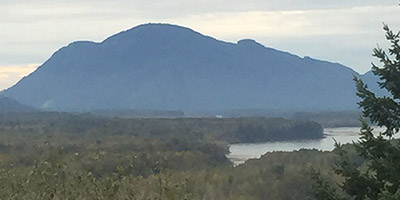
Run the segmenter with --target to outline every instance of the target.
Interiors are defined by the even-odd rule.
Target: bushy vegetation
[[[278,119],[251,118],[227,119],[131,119],[101,118],[88,115],[77,115],[57,113],[30,113],[20,114],[0,115],[0,199],[208,199],[265,199],[269,196],[273,199],[311,199],[310,165],[323,169],[328,168],[333,158],[330,153],[324,153],[314,150],[291,153],[270,153],[257,160],[253,160],[235,168],[226,157],[228,141],[243,141],[241,134],[254,129],[277,130],[284,134],[284,130],[292,131],[296,134],[301,134],[291,129],[298,127],[306,129],[308,123]],[[256,135],[249,138],[261,137]]]
[[[333,162],[333,155],[328,152],[323,153],[315,150],[306,150],[290,153],[268,153],[259,160],[252,160],[243,165],[234,168],[215,145],[212,150],[209,146],[195,146],[184,151],[174,151],[161,142],[157,144],[130,136],[112,136],[101,142],[79,138],[70,138],[59,135],[55,135],[51,137],[39,137],[30,142],[18,138],[14,141],[9,137],[9,144],[2,144],[0,179],[0,199],[223,199],[313,199],[312,195],[310,175],[310,165],[322,169],[328,169]]]

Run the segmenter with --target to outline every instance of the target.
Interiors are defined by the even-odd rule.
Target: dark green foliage
[[[226,141],[230,143],[254,143],[266,141],[292,140],[301,139],[318,139],[323,137],[323,130],[320,124],[311,121],[299,120],[288,120],[280,118],[262,119],[264,118],[239,118],[235,119],[231,125],[232,129],[229,131],[222,134],[222,140]]]
[[[99,110],[91,111],[89,112],[93,114],[99,116],[117,117],[124,118],[136,118],[140,117],[143,118],[143,117],[147,118],[168,117],[184,117],[184,113],[180,111],[172,111],[152,110],[144,110],[124,109],[117,110],[113,109],[107,109],[105,110]]]
[[[47,113],[28,113],[0,115],[0,128],[18,128],[18,132],[22,132],[27,133],[39,130],[43,133],[59,132],[71,135],[128,135],[143,138],[156,139],[175,140],[175,142],[181,143],[180,148],[187,146],[191,146],[190,142],[209,141],[220,141],[230,143],[237,143],[260,142],[299,139],[317,139],[323,137],[323,131],[321,126],[316,122],[301,120],[291,120],[280,118],[264,118],[260,117],[246,118],[227,118],[223,119],[209,118],[182,118],[170,119],[160,118],[139,119],[141,118],[129,119],[97,117],[87,114],[74,114],[45,112]]]
[[[374,49],[374,56],[378,58],[383,65],[382,67],[373,66],[373,70],[374,74],[379,76],[381,80],[379,84],[382,89],[385,89],[391,93],[391,97],[378,97],[368,89],[366,85],[359,79],[355,78],[357,85],[357,94],[361,99],[360,106],[363,110],[364,117],[369,118],[371,122],[380,126],[387,127],[385,131],[376,136],[372,133],[372,129],[363,119],[360,137],[360,141],[355,144],[356,153],[365,160],[365,164],[361,165],[350,158],[348,153],[339,143],[335,152],[340,158],[335,167],[335,172],[343,177],[344,181],[340,186],[344,194],[339,196],[332,187],[324,181],[321,178],[317,173],[314,173],[314,179],[316,182],[316,188],[315,197],[320,200],[331,199],[377,200],[388,199],[399,199],[400,189],[400,142],[391,138],[399,131],[400,127],[400,58],[399,33],[394,33],[385,24],[386,37],[391,43],[389,50],[389,55],[383,50],[379,48]]]
[[[316,199],[333,200],[345,200],[345,198],[342,198],[337,194],[336,189],[331,187],[331,185],[332,183],[327,181],[322,178],[320,172],[316,171],[313,169],[312,168],[311,174],[311,178],[314,180],[313,187],[315,191],[313,193]]]
[[[300,112],[293,114],[292,118],[294,119],[303,120],[308,120],[317,122],[323,126],[324,128],[341,127],[359,127],[361,126],[361,122],[359,120],[361,113],[360,111],[327,111],[325,112]]]

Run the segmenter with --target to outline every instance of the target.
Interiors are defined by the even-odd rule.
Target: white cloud
[[[246,1],[232,0],[210,1],[212,0],[196,1],[181,0],[173,1],[163,0],[159,1],[139,0],[130,1],[120,0],[111,1],[97,0],[79,1],[75,0],[17,1],[8,0],[0,5],[0,55],[0,65],[11,65],[35,62],[42,63],[57,49],[73,41],[80,40],[100,41],[111,35],[139,24],[151,22],[167,22],[187,26],[202,33],[224,40],[235,42],[243,38],[252,38],[266,45],[297,54],[320,58],[343,63],[352,67],[361,72],[368,70],[371,57],[371,48],[375,47],[377,43],[384,43],[383,33],[381,29],[383,21],[395,28],[400,26],[400,9],[395,0],[365,0],[339,1],[317,0],[252,0]]]
[[[301,56],[309,56],[317,58],[341,63],[353,68],[358,72],[363,73],[369,70],[371,66],[372,56],[372,49],[378,44],[383,47],[387,46],[382,29],[382,22],[387,23],[396,30],[400,30],[400,8],[393,6],[368,6],[343,9],[315,10],[293,11],[254,11],[230,13],[218,13],[193,16],[177,21],[181,24],[189,26],[193,23],[192,27],[201,32],[205,33],[234,42],[242,38],[253,38],[265,45],[300,55]]]

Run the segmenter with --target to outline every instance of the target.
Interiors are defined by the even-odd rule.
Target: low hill
[[[33,107],[27,106],[20,103],[14,99],[8,97],[0,96],[0,113],[19,112],[28,112],[37,111]]]

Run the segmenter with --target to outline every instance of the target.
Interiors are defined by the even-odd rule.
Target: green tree
[[[386,34],[386,38],[391,44],[387,52],[380,48],[375,48],[373,56],[377,57],[382,65],[379,67],[373,63],[372,71],[380,78],[379,84],[381,89],[385,89],[389,92],[388,96],[380,97],[371,92],[361,79],[355,77],[357,90],[357,94],[361,99],[359,105],[363,111],[363,116],[379,126],[387,128],[377,136],[372,133],[373,130],[363,118],[360,136],[360,140],[355,145],[355,153],[364,160],[363,164],[357,163],[350,159],[348,150],[345,150],[342,145],[338,144],[335,152],[339,158],[337,163],[334,167],[335,173],[343,177],[343,181],[339,186],[339,188],[324,180],[318,172],[313,172],[314,186],[314,195],[316,199],[323,200],[342,200],[346,199],[363,200],[400,200],[400,141],[393,139],[393,135],[399,131],[400,127],[400,52],[399,37],[400,33],[394,33],[385,23],[384,28]]]

